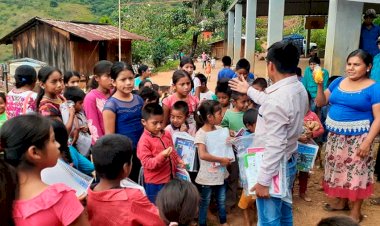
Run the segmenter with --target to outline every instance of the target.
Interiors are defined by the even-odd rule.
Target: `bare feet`
[[[302,198],[304,201],[308,202],[311,202],[312,201],[310,197],[308,197],[306,193],[303,193],[299,195],[301,199]]]

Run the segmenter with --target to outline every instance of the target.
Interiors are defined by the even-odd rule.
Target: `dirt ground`
[[[293,206],[294,210],[294,226],[312,226],[317,224],[322,218],[338,215],[347,215],[350,213],[341,211],[337,212],[325,212],[322,207],[329,199],[329,198],[325,196],[324,192],[319,190],[321,179],[323,175],[323,169],[316,169],[309,179],[308,188],[308,194],[312,201],[313,202],[306,202],[298,197],[298,182],[296,181],[294,193],[294,202]],[[380,206],[371,205],[368,199],[363,204],[363,213],[365,217],[361,225],[366,226],[375,226],[380,225]],[[235,208],[228,216],[228,222],[230,226],[243,226],[243,218],[241,210],[239,208]],[[152,76],[152,80],[159,85],[170,85],[173,71],[162,72]],[[216,68],[212,70],[211,79],[208,84],[209,89],[214,92],[217,80],[217,73],[222,67],[222,62],[217,60]],[[266,65],[265,61],[260,61],[256,58],[256,63],[254,67],[254,75],[260,77],[266,77]],[[300,60],[300,66],[304,72],[304,70],[308,64],[308,59],[304,58]],[[374,197],[380,197],[380,183],[375,184],[375,192]],[[216,216],[211,215],[209,219],[212,225],[219,225]],[[205,73],[200,63],[196,61],[197,72]],[[253,210],[251,210],[251,216],[253,216]]]
[[[171,79],[173,72],[174,71],[169,71],[165,72],[160,72],[156,74],[152,75],[151,80],[152,78],[153,82],[158,84],[159,85],[170,85],[171,83]],[[216,60],[216,68],[212,69],[210,82],[209,80],[208,84],[208,88],[212,91],[214,91],[216,86],[217,80],[217,75],[219,71],[223,68],[222,62],[218,60],[217,62]],[[255,59],[254,73],[256,77],[262,77],[266,78],[266,62],[263,60],[259,61],[261,60]],[[305,69],[308,65],[308,59],[304,58],[302,58],[299,65],[304,72]],[[197,62],[195,62],[196,68],[197,68],[196,72],[205,73],[201,63]]]

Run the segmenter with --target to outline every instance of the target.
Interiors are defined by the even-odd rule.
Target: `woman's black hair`
[[[198,190],[192,183],[175,178],[173,179],[163,187],[157,195],[156,204],[158,208],[161,219],[167,224],[171,222],[176,222],[180,225],[190,225],[196,218],[198,214],[198,207],[200,199]]]
[[[98,86],[98,84],[96,80],[95,81],[95,77],[99,77],[105,74],[109,75],[111,70],[112,64],[112,62],[106,60],[102,60],[102,61],[97,62],[94,67],[93,71],[94,75],[91,79],[89,85],[90,89],[96,89]]]
[[[0,92],[0,98],[2,98],[4,102],[5,104],[6,102],[6,96],[4,92]]]
[[[51,125],[54,131],[56,140],[60,145],[59,150],[61,154],[63,160],[68,163],[72,163],[72,157],[71,157],[68,145],[68,140],[69,138],[67,130],[65,126],[61,121],[54,119],[50,119]]]
[[[212,100],[204,100],[199,106],[197,110],[197,111],[194,112],[194,118],[196,122],[196,125],[197,129],[201,128],[204,124],[208,122],[207,120],[207,116],[210,115],[214,115],[214,114],[222,109],[218,101]]]
[[[141,81],[139,85],[139,89],[140,89],[145,86],[146,83],[151,83],[153,86],[153,82],[147,79],[145,79]]]
[[[17,116],[5,122],[0,131],[0,140],[1,150],[4,150],[6,162],[10,164],[15,167],[28,169],[33,167],[33,163],[29,162],[24,155],[30,146],[34,146],[39,149],[43,149],[50,138],[50,130],[51,126],[48,118],[43,117],[38,115],[31,115],[23,115]]]
[[[185,56],[181,58],[180,63],[180,67],[181,69],[184,65],[188,64],[192,64],[194,68],[195,71],[195,65],[192,59],[192,58]]]
[[[125,71],[123,70],[127,70],[130,71],[134,76],[134,71],[131,65],[125,62],[116,62],[112,65],[110,74],[112,79],[115,81],[117,78],[120,72]]]
[[[15,84],[16,88],[20,88],[26,85],[31,85],[36,82],[37,75],[36,71],[32,66],[28,65],[22,65],[16,68],[14,77],[15,79]]]
[[[141,75],[149,69],[149,67],[148,66],[143,64],[144,65],[140,65],[138,68],[138,74]]]
[[[346,62],[348,62],[350,58],[357,56],[358,57],[364,62],[367,67],[371,65],[373,65],[373,59],[372,55],[365,51],[361,49],[357,49],[349,54],[347,58]],[[368,72],[367,70],[366,76],[369,77],[371,69]]]
[[[68,72],[64,73],[64,78],[63,76],[64,84],[68,84],[69,80],[73,77],[75,76],[79,78],[80,80],[81,76],[80,73],[76,71],[66,71]]]
[[[45,66],[40,69],[38,73],[38,78],[39,82],[44,83],[47,81],[51,74],[55,72],[59,72],[61,74],[63,73],[58,69],[54,67],[49,66]],[[45,93],[44,88],[43,90],[40,86],[39,92],[36,99],[36,106],[38,110],[41,101]]]
[[[11,226],[15,225],[13,218],[13,203],[17,196],[19,187],[18,183],[18,179],[16,170],[11,166],[7,164],[4,160],[0,159],[0,211],[1,209],[0,225],[5,226]]]

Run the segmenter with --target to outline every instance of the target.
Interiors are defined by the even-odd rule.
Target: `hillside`
[[[66,20],[95,21],[99,18],[91,11],[91,5],[88,5],[87,1],[79,0],[68,0],[60,1],[55,0],[50,1],[48,0],[0,0],[0,22],[0,37],[2,37],[27,21],[31,18],[36,16],[46,18]],[[0,45],[0,62],[7,60],[12,58],[12,45],[4,46],[6,45]],[[53,4],[54,7],[50,6],[52,1],[58,4]]]

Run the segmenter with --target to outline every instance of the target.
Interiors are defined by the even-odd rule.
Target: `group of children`
[[[234,77],[244,77],[257,90],[264,91],[268,85],[264,78],[254,79],[250,72],[250,63],[244,58],[237,62],[234,74],[230,73],[231,58],[223,57],[224,68],[218,78],[215,94],[207,88],[207,77],[202,74],[194,75],[195,66],[191,58],[182,57],[179,70],[173,73],[170,95],[161,94],[167,88],[155,86],[149,79],[150,69],[143,64],[138,70],[140,76],[136,78],[135,72],[129,64],[122,62],[99,61],[94,67],[94,74],[91,82],[93,88],[87,94],[77,86],[81,78],[78,73],[68,72],[63,75],[60,70],[53,67],[43,67],[37,74],[32,67],[25,65],[18,67],[15,73],[16,86],[6,95],[0,94],[0,125],[4,124],[0,134],[0,152],[4,152],[4,159],[11,167],[0,160],[0,171],[8,185],[0,189],[7,194],[5,200],[1,200],[1,208],[7,211],[0,221],[2,225],[48,225],[130,225],[188,225],[198,218],[198,225],[207,225],[207,215],[210,203],[215,197],[220,225],[227,225],[227,213],[237,204],[244,212],[245,225],[250,225],[248,208],[253,205],[254,199],[243,192],[238,202],[239,170],[237,162],[227,157],[219,157],[208,153],[209,144],[206,140],[207,133],[227,127],[232,138],[243,129],[245,135],[254,133],[259,106],[245,94],[230,91],[228,80]],[[96,183],[90,186],[85,199],[88,216],[73,190],[62,184],[48,186],[41,181],[41,170],[56,165],[58,157],[87,175],[96,172]],[[175,178],[177,168],[185,168],[185,164],[174,148],[173,135],[177,132],[185,132],[194,138],[200,163],[197,172],[190,173],[192,184]],[[305,131],[299,140],[306,143],[323,133],[323,128],[317,116],[310,111],[305,117]],[[306,189],[308,174],[300,173],[300,194],[307,202]],[[309,128],[310,121],[319,123],[318,131]],[[135,184],[143,174],[144,190]],[[33,91],[38,77],[39,93]],[[40,115],[29,114],[35,112]]]

